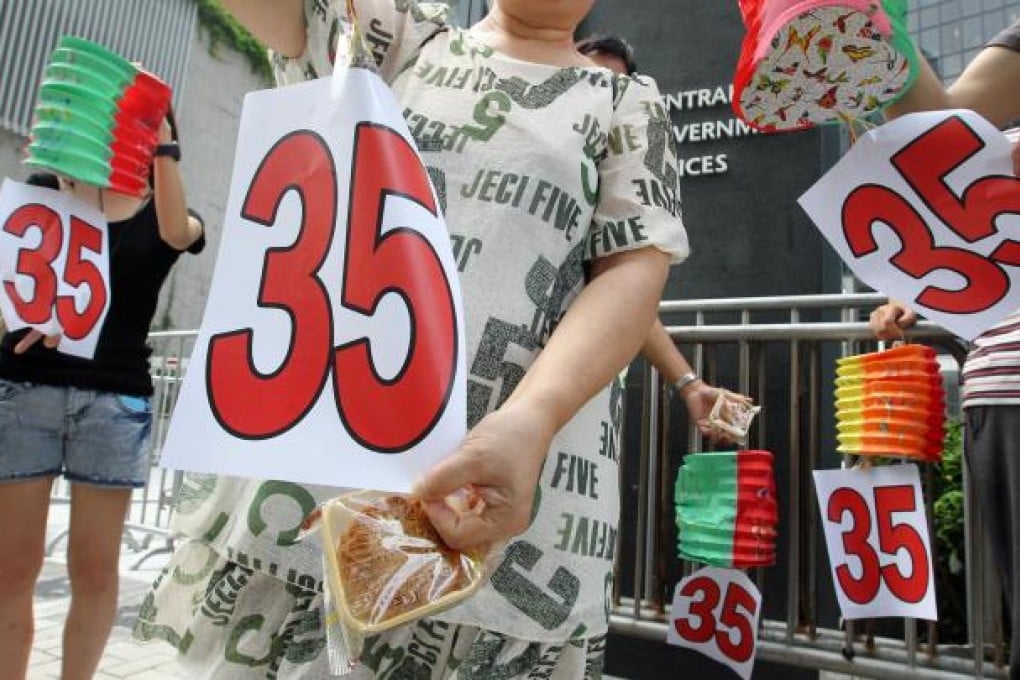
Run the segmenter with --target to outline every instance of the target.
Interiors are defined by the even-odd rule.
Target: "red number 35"
[[[103,234],[98,228],[75,216],[70,217],[67,257],[62,272],[56,272],[54,265],[63,248],[64,233],[60,214],[43,204],[27,204],[14,211],[3,225],[3,231],[18,237],[24,237],[30,229],[37,228],[41,235],[39,243],[33,248],[18,249],[15,268],[18,274],[30,277],[33,282],[33,293],[29,299],[24,299],[10,280],[4,282],[5,291],[22,320],[29,325],[40,325],[49,322],[55,309],[64,336],[72,340],[82,340],[95,329],[105,309],[108,296],[107,288],[99,268],[90,260],[83,257],[85,250],[101,256],[103,248]],[[58,277],[74,288],[84,285],[89,289],[88,301],[83,311],[78,311],[73,295],[58,295]]]
[[[851,526],[843,534],[842,539],[845,555],[858,557],[861,566],[859,578],[854,576],[847,564],[841,564],[835,568],[836,577],[843,591],[852,602],[861,605],[870,603],[877,597],[882,580],[896,598],[908,603],[918,603],[925,597],[929,586],[929,558],[922,536],[908,523],[893,524],[892,513],[915,511],[917,507],[913,485],[878,487],[874,488],[875,514],[877,519],[879,550],[886,555],[895,555],[901,550],[906,550],[912,567],[911,573],[903,575],[895,564],[880,565],[879,554],[869,540],[872,526],[871,515],[866,499],[856,490],[845,487],[839,488],[830,496],[827,508],[828,521],[841,523],[845,512],[851,515]]]
[[[910,202],[888,187],[868,184],[855,189],[845,200],[842,210],[843,229],[850,249],[856,257],[863,257],[878,250],[872,229],[878,221],[888,225],[898,236],[902,246],[889,262],[904,273],[918,280],[941,269],[957,274],[967,282],[959,289],[949,289],[928,285],[917,298],[917,302],[934,310],[956,314],[970,314],[984,311],[999,302],[1009,291],[1010,281],[1002,266],[1020,266],[1020,242],[1006,240],[987,257],[961,248],[936,245],[924,219]],[[996,219],[1005,214],[1020,214],[1020,179],[1010,176],[991,176],[976,180],[958,196],[946,182],[946,177],[985,147],[984,141],[960,117],[949,118],[913,141],[891,158],[893,165],[930,211],[949,228],[964,240],[972,243],[996,235]]]
[[[754,653],[755,638],[752,621],[756,611],[756,599],[737,583],[729,583],[718,622],[714,613],[720,602],[722,595],[719,584],[710,578],[703,576],[689,580],[681,590],[681,595],[691,600],[687,617],[675,619],[674,627],[678,635],[683,639],[696,644],[703,644],[715,640],[721,652],[736,663],[743,663],[749,660]],[[732,640],[730,630],[736,631],[738,635],[737,643]],[[742,615],[737,608],[743,608],[749,615]],[[697,625],[691,625],[691,617],[697,618]],[[719,630],[720,622],[728,630]],[[697,600],[693,599],[700,592],[703,596]]]
[[[269,227],[275,224],[280,203],[293,190],[302,202],[302,217],[296,241],[291,246],[267,249],[257,305],[285,311],[291,320],[291,342],[286,356],[275,370],[265,375],[256,369],[253,359],[253,328],[244,328],[215,335],[210,341],[206,379],[213,412],[224,428],[242,439],[273,438],[295,426],[311,410],[332,374],[334,398],[340,417],[351,436],[368,449],[386,453],[404,451],[425,437],[440,419],[452,391],[458,349],[457,318],[451,288],[437,253],[422,233],[403,227],[382,231],[386,197],[395,196],[415,202],[437,216],[437,210],[426,172],[412,147],[394,129],[362,122],[355,132],[341,305],[370,316],[386,293],[395,293],[404,300],[411,318],[411,341],[406,359],[395,377],[383,378],[375,368],[367,338],[335,347],[330,294],[317,275],[331,248],[337,221],[337,171],[326,141],[311,131],[293,132],[275,144],[256,171],[241,211],[244,219]]]

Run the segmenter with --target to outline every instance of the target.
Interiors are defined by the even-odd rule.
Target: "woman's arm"
[[[449,545],[463,549],[508,539],[528,527],[537,481],[554,435],[634,357],[649,332],[668,272],[669,256],[657,249],[648,247],[603,257],[593,263],[593,280],[585,287],[507,402],[480,422],[453,454],[435,466],[418,484],[414,493],[427,502],[431,519]],[[450,509],[442,500],[460,489],[473,489],[484,502],[484,512],[460,514]]]
[[[671,385],[675,385],[684,377],[694,373],[690,364],[678,348],[660,321],[656,319],[641,350],[642,356],[656,367]],[[712,409],[723,390],[707,383],[700,376],[682,386],[676,393],[683,399],[689,417],[704,436],[711,440],[725,443],[733,440],[727,434],[711,426],[708,419]],[[751,399],[741,394],[730,393],[733,400],[745,403],[751,403]]]
[[[166,243],[177,250],[185,250],[198,240],[202,233],[202,226],[196,219],[188,214],[184,189],[177,161],[168,156],[156,156],[153,161],[154,200],[160,237]],[[169,124],[164,120],[160,132],[160,144],[172,141]]]
[[[1000,128],[1020,117],[1020,53],[1003,47],[993,46],[981,51],[947,91],[923,56],[919,75],[914,85],[906,95],[887,109],[889,117],[897,117],[911,112],[959,108],[974,110]]]
[[[305,22],[303,12],[303,0],[223,0],[224,7],[229,11],[257,38],[275,52],[285,57],[298,57],[304,52],[306,39]]]

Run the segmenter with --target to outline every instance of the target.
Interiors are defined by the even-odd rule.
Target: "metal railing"
[[[965,488],[965,560],[967,580],[967,644],[941,645],[935,623],[902,620],[902,635],[888,633],[889,621],[884,619],[880,636],[871,622],[841,622],[831,597],[828,611],[820,611],[820,587],[833,591],[823,537],[819,526],[811,471],[840,464],[834,454],[823,464],[824,423],[833,416],[823,401],[831,396],[834,358],[873,349],[875,344],[861,315],[886,300],[877,294],[858,294],[663,302],[660,308],[670,334],[683,349],[690,348],[690,362],[712,385],[728,378],[765,408],[751,431],[748,448],[774,450],[777,462],[777,485],[782,515],[780,530],[789,546],[776,568],[753,570],[751,574],[768,601],[767,577],[785,579],[784,615],[763,619],[759,635],[759,659],[871,678],[924,678],[1005,677],[996,579],[984,558],[984,539],[970,488]],[[672,586],[696,566],[675,559],[673,492],[669,482],[682,452],[706,450],[696,428],[690,428],[685,442],[671,435],[672,414],[668,388],[650,365],[644,369],[640,446],[624,455],[637,455],[637,513],[633,529],[620,527],[621,545],[633,540],[633,553],[632,580],[617,580],[611,626],[614,632],[665,642]],[[935,345],[962,366],[966,348],[935,324],[920,323],[909,338]],[[679,313],[689,318],[683,325],[669,325],[669,318]],[[926,492],[929,522],[934,521],[931,494]],[[931,483],[931,466],[925,466],[926,488]],[[770,449],[770,443],[780,441],[785,451]],[[679,572],[669,570],[672,561],[679,561]]]
[[[814,501],[811,471],[823,467],[826,411],[822,395],[831,395],[833,358],[873,349],[874,343],[861,314],[885,300],[880,295],[858,294],[665,302],[659,307],[671,335],[685,350],[695,369],[713,384],[730,384],[765,407],[750,434],[749,448],[770,449],[770,442],[783,442],[784,451],[776,451],[778,492],[783,516],[780,531],[787,536],[788,548],[778,567],[752,570],[752,577],[769,600],[766,578],[781,574],[786,586],[782,617],[763,618],[759,634],[759,659],[797,666],[878,678],[958,679],[972,677],[1005,678],[998,582],[984,557],[984,538],[964,466],[967,595],[967,644],[940,645],[934,624],[923,623],[924,644],[916,621],[902,620],[902,635],[879,634],[865,623],[840,623],[835,611],[822,611],[820,588],[832,588]],[[618,550],[628,558],[618,566],[611,625],[612,631],[665,643],[669,598],[677,578],[668,568],[675,559],[674,514],[670,476],[679,463],[677,452],[705,450],[697,430],[691,427],[685,441],[675,434],[668,388],[651,367],[644,368],[639,444],[624,451],[623,461],[634,459],[638,480],[635,526],[620,526],[620,544],[633,542],[634,551]],[[173,549],[168,529],[181,474],[154,467],[149,485],[135,494],[127,535],[128,545],[142,554],[135,567],[152,555]],[[196,331],[153,333],[153,461],[157,458],[195,339]],[[938,326],[921,322],[910,337],[936,346],[962,364],[965,349]],[[66,502],[66,487],[59,486],[54,500]],[[681,563],[681,574],[692,573],[694,565]],[[683,324],[668,324],[678,314],[687,318]],[[928,516],[934,520],[929,496]]]

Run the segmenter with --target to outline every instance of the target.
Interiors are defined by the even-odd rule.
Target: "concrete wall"
[[[221,46],[211,54],[205,32],[199,27],[192,42],[183,103],[177,115],[183,152],[182,167],[190,205],[201,213],[206,222],[208,245],[201,255],[181,258],[164,288],[160,309],[153,323],[165,328],[184,329],[197,328],[200,323],[215,261],[228,194],[243,94],[268,85],[252,72],[247,61],[238,53]]]
[[[165,284],[153,323],[154,328],[190,329],[199,327],[216,257],[231,174],[236,137],[243,95],[247,92],[267,86],[260,78],[252,73],[247,61],[237,53],[222,46],[212,55],[203,29],[197,28],[189,50],[189,65],[182,102],[176,114],[179,125],[183,157],[181,164],[189,205],[199,211],[206,220],[208,245],[201,255],[182,257]],[[30,170],[20,165],[20,151],[26,140],[0,128],[0,177],[24,178]]]

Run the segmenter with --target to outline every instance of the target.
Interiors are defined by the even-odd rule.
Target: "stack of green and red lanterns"
[[[838,452],[863,456],[900,457],[932,462],[940,461],[945,433],[945,394],[935,351],[927,346],[906,345],[884,351],[842,358],[837,364],[836,397]]]
[[[26,163],[43,168],[81,182],[135,196],[145,193],[154,150],[158,143],[159,127],[170,109],[171,89],[157,77],[98,44],[77,37],[63,36],[51,57],[39,93]]]
[[[863,118],[876,113],[907,91],[916,77],[919,65],[906,25],[907,0],[784,0],[739,0],[746,33],[733,84],[733,108],[737,115],[753,128],[768,132],[803,129],[814,125]]]
[[[775,562],[778,513],[772,453],[760,450],[696,453],[686,456],[675,486],[676,515],[679,532],[678,549],[681,558],[713,566],[727,568],[745,568],[771,565]]]

